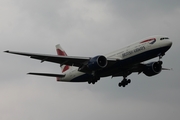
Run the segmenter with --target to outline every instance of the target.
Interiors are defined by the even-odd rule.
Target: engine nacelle
[[[143,73],[147,76],[152,76],[156,75],[160,73],[162,69],[162,61],[157,61],[159,62],[153,62],[146,64],[145,69],[144,67]]]
[[[90,70],[95,71],[106,67],[107,65],[107,60],[105,56],[98,56],[91,58],[88,63],[87,66]]]

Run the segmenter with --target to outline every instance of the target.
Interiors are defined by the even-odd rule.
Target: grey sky
[[[41,119],[48,120],[64,119],[83,120],[102,119],[107,120],[111,119],[142,120],[178,120],[180,117],[179,110],[180,112],[180,87],[179,89],[180,81],[179,49],[180,45],[179,39],[180,37],[179,30],[180,32],[180,0],[158,0],[145,1],[139,0],[134,1],[112,0],[53,0],[49,1],[45,0],[0,0],[0,46],[1,56],[0,63],[1,67],[0,95],[0,120],[37,120]],[[25,75],[30,71],[39,72],[52,72],[56,73],[60,72],[59,65],[46,62],[42,64],[38,61],[24,57],[6,54],[2,52],[7,49],[11,50],[42,53],[55,54],[55,45],[60,43],[69,55],[86,56],[94,56],[98,54],[104,54],[123,47],[138,40],[152,35],[165,35],[170,37],[173,42],[173,46],[163,58],[164,63],[163,66],[173,68],[173,71],[164,71],[158,75],[150,78],[142,74],[141,75],[133,74],[128,77],[132,79],[132,83],[125,88],[119,88],[117,84],[123,78],[103,78],[93,86],[86,83],[75,84],[71,83],[58,83],[52,78]]]

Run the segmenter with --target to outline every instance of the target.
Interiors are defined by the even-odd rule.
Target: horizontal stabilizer
[[[65,77],[65,74],[57,74],[45,73],[30,73],[32,72],[28,73],[28,74],[33,75],[45,76],[52,77]]]

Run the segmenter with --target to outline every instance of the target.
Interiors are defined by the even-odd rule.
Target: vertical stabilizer
[[[61,56],[67,56],[66,52],[64,51],[60,45],[59,43],[57,46],[56,44],[56,50],[58,55]],[[66,71],[71,67],[67,65],[61,65],[61,67],[62,73]]]

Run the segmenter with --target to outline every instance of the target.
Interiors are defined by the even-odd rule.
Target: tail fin
[[[57,46],[56,44],[56,50],[58,55],[61,56],[67,56],[66,52],[64,51],[60,45],[59,43]],[[71,67],[67,65],[61,65],[61,67],[62,73],[66,71]]]

